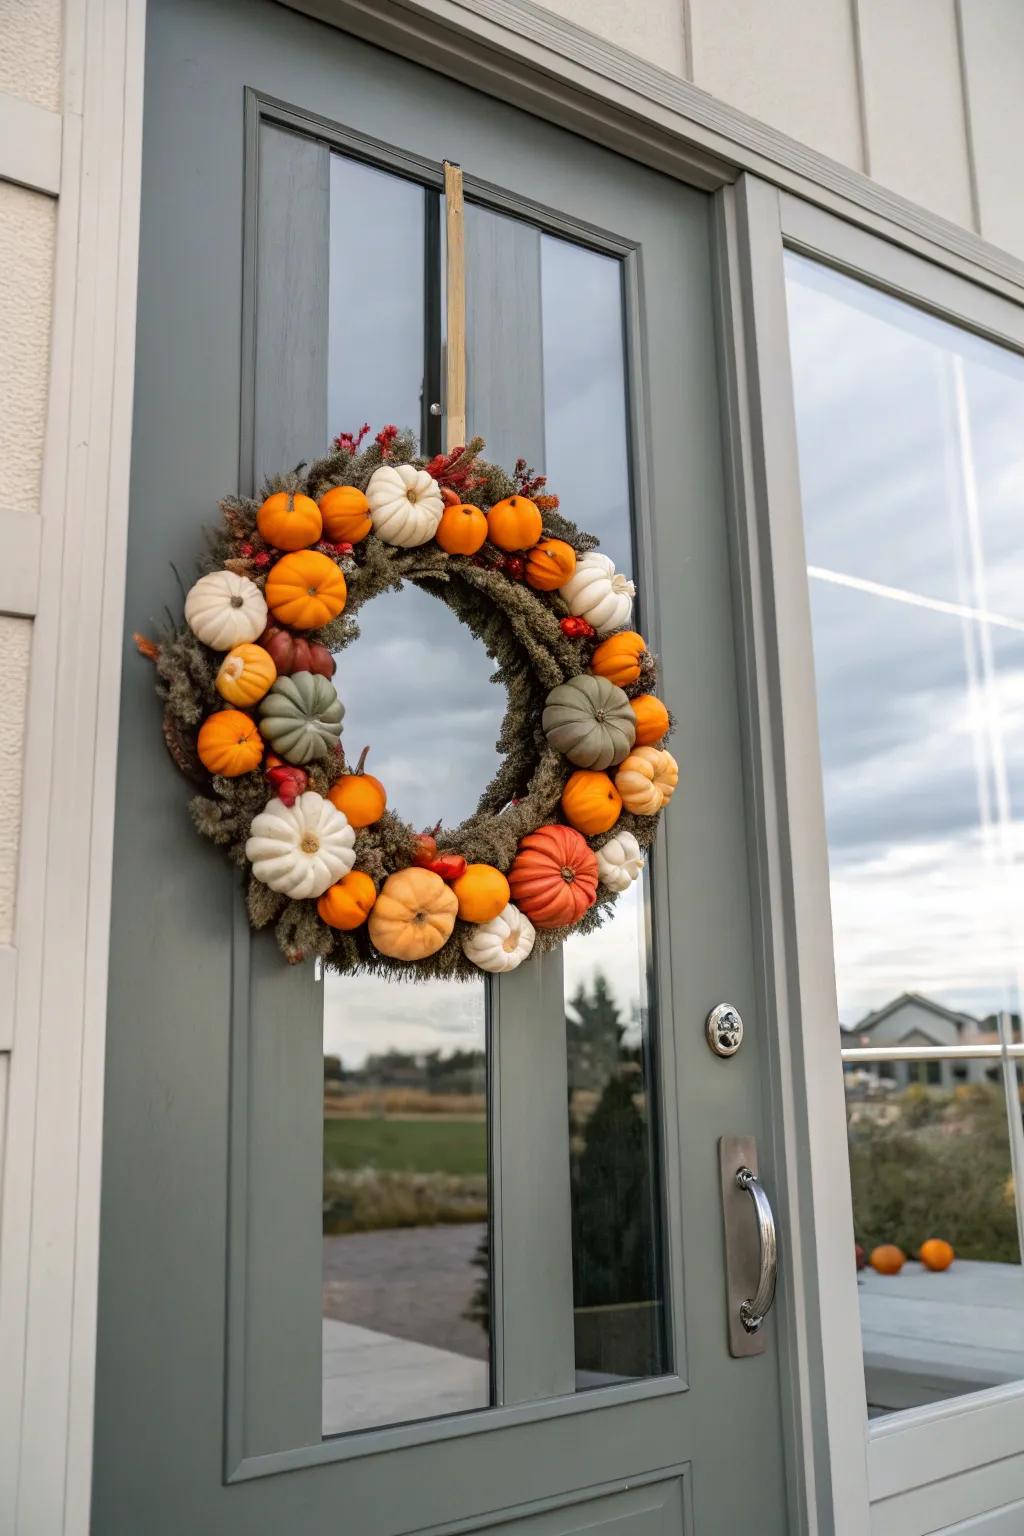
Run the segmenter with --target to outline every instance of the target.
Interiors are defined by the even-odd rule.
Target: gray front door
[[[271,935],[249,933],[236,871],[191,832],[185,788],[164,752],[151,671],[125,639],[106,1092],[94,1517],[100,1536],[469,1533],[505,1523],[519,1536],[600,1530],[625,1536],[768,1536],[788,1530],[775,1324],[760,1355],[730,1355],[717,1139],[732,1132],[768,1141],[759,1086],[766,1055],[756,1007],[713,309],[709,198],[496,100],[265,0],[151,0],[148,17],[142,239],[126,636],[158,626],[224,493],[319,453],[335,432],[396,421],[438,447],[442,337],[441,161],[458,161],[467,177],[468,422],[502,463],[522,453],[638,583],[637,622],[658,654],[683,777],[648,873],[607,929],[490,987],[393,987],[286,966]],[[371,604],[344,677],[349,720],[362,722],[401,811],[423,823],[487,780],[495,703],[484,657],[426,593]],[[729,1061],[708,1050],[703,1019],[723,999],[740,1006],[747,1039]],[[378,688],[360,688],[359,657],[374,657]]]

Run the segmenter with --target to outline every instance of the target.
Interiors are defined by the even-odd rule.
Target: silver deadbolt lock
[[[738,1051],[743,1039],[743,1022],[738,1010],[730,1004],[722,1003],[711,1010],[706,1021],[706,1037],[711,1050],[720,1057],[731,1057]]]

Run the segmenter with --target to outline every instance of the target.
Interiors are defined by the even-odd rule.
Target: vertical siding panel
[[[857,0],[863,77],[865,128],[871,176],[883,185],[968,228],[973,224],[971,173],[960,66],[955,0]]]
[[[865,166],[859,95],[857,46],[850,0],[777,0],[769,7],[761,0],[691,0],[691,38],[694,83],[713,95],[851,167],[863,170]]]
[[[1024,257],[1024,203],[1020,189],[1020,147],[1024,137],[1024,4],[1019,0],[959,0],[968,127],[973,148],[980,230],[983,237],[1020,257]]]

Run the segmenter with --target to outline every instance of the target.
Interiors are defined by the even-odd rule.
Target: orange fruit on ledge
[[[918,1256],[922,1264],[929,1270],[939,1272],[944,1271],[949,1268],[955,1257],[955,1252],[951,1244],[942,1239],[930,1238],[921,1245]]]
[[[875,1247],[871,1253],[869,1261],[874,1269],[880,1274],[889,1275],[895,1275],[899,1273],[905,1262],[905,1255],[899,1247],[893,1244],[885,1244]]]

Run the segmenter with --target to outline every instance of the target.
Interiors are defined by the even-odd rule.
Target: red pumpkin
[[[536,927],[553,928],[574,925],[593,904],[597,895],[598,869],[596,857],[580,833],[566,826],[551,823],[522,838],[508,876],[512,901]]]
[[[279,675],[287,676],[297,672],[307,671],[331,678],[336,670],[336,659],[326,646],[306,639],[276,625],[269,625],[257,642],[269,653],[275,664]]]

